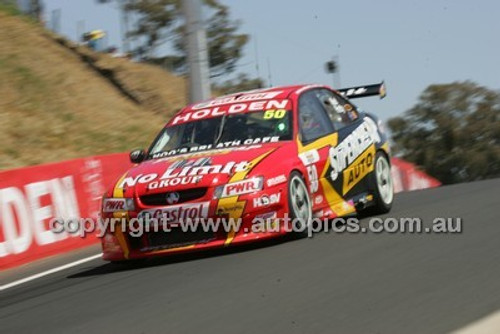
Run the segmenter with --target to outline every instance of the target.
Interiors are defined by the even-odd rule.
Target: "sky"
[[[241,21],[240,31],[252,37],[245,49],[245,56],[239,61],[238,71],[261,77],[274,86],[307,83],[334,84],[333,76],[325,72],[325,62],[337,56],[340,67],[339,78],[342,87],[375,83],[385,79],[388,95],[383,101],[375,97],[353,101],[362,109],[375,113],[384,120],[398,115],[414,106],[423,90],[429,85],[471,80],[490,89],[500,90],[500,1],[490,0],[421,0],[417,1],[401,0],[352,0],[348,1],[314,0],[301,1],[291,0],[218,0],[230,8],[231,18]],[[102,29],[108,32],[108,45],[121,46],[119,12],[114,5],[98,5],[96,0],[44,0],[47,22],[53,10],[61,9],[61,34],[76,40],[78,22],[84,22],[85,30]]]

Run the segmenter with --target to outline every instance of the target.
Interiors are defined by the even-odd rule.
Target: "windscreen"
[[[156,158],[180,154],[245,145],[260,144],[287,140],[291,140],[293,131],[292,124],[292,111],[283,109],[269,110],[232,114],[174,125],[165,128],[152,145],[149,154],[150,158]]]

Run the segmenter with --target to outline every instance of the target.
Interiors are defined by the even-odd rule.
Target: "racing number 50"
[[[307,171],[310,182],[310,192],[313,193],[317,192],[319,187],[318,176],[316,165],[312,164],[312,165],[307,166]]]
[[[277,109],[279,110],[269,109],[271,110],[266,110],[264,114],[264,119],[280,119],[284,117],[286,113],[286,110],[284,109]]]

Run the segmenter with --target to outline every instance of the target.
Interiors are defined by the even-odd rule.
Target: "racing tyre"
[[[288,196],[289,214],[294,231],[299,235],[307,235],[307,228],[312,219],[312,205],[306,184],[301,174],[295,171],[291,173],[288,184]]]
[[[374,206],[368,209],[369,213],[374,214],[381,214],[389,212],[391,209],[394,197],[393,183],[390,165],[388,160],[385,154],[381,152],[377,152],[375,159],[375,166],[372,175],[374,194]]]

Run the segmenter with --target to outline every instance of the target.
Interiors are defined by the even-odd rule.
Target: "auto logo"
[[[179,202],[180,196],[178,192],[171,192],[167,194],[166,199],[167,203],[170,204],[175,204]]]

